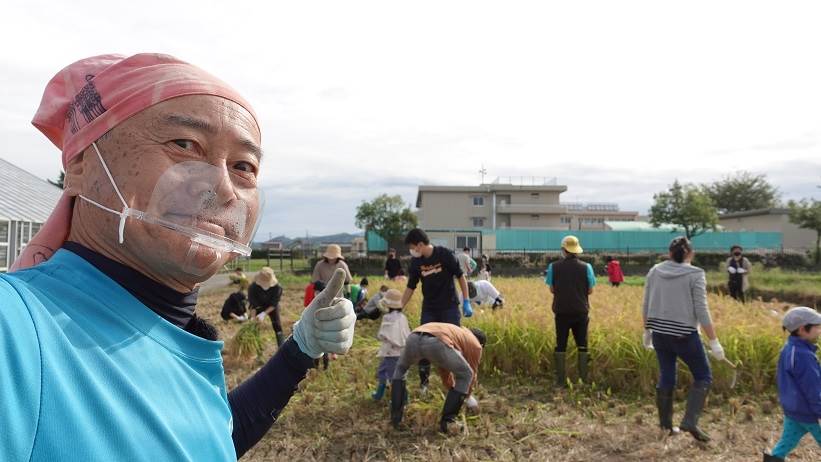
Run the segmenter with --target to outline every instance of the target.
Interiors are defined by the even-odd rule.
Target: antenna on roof
[[[483,184],[484,184],[484,178],[487,173],[487,171],[483,164],[482,164],[480,169],[478,172],[481,176],[481,180],[480,185]]]

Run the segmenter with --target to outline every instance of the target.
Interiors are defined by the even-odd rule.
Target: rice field
[[[406,414],[409,430],[397,433],[388,426],[388,401],[374,402],[369,396],[375,384],[378,321],[359,321],[352,351],[332,363],[328,371],[312,370],[271,432],[241,460],[509,460],[572,461],[605,460],[737,461],[760,460],[760,451],[773,445],[780,434],[781,416],[774,383],[776,357],[785,338],[780,329],[780,316],[788,306],[777,302],[756,301],[743,305],[721,295],[708,295],[716,329],[729,358],[740,363],[736,387],[731,389],[732,371],[726,365],[713,363],[715,386],[702,421],[704,429],[714,437],[710,444],[702,444],[685,435],[665,439],[656,429],[657,418],[653,398],[657,369],[653,352],[641,347],[641,286],[597,287],[591,299],[591,385],[573,384],[563,391],[552,386],[552,353],[555,342],[550,292],[538,278],[494,278],[493,283],[506,297],[506,305],[502,310],[478,309],[465,325],[480,327],[488,333],[476,394],[482,407],[477,414],[463,414],[468,430],[463,436],[445,438],[434,430],[445,394],[438,391],[423,398],[418,395],[418,382],[413,371],[408,380],[411,398]],[[229,347],[225,357],[227,386],[235,387],[277,349],[269,322],[259,326],[259,337],[264,348],[258,360],[236,360]],[[202,296],[199,313],[216,324],[228,345],[241,326],[218,319],[219,307],[230,289]],[[285,282],[283,322],[288,327],[300,316],[303,282],[296,279]],[[789,460],[821,460],[821,450],[806,438]],[[680,419],[690,377],[681,369],[675,419]],[[406,311],[412,327],[418,324],[421,297],[417,292]],[[568,358],[568,377],[575,378],[574,361]],[[371,291],[384,282],[371,278]]]

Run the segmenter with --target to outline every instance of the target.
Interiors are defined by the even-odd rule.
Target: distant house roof
[[[0,158],[0,219],[16,221],[28,221],[42,223],[48,218],[59,199],[62,193],[61,189]]]
[[[678,230],[677,226],[669,224],[663,224],[658,227],[654,227],[651,223],[640,221],[605,221],[605,224],[608,229],[615,231],[659,231],[674,232]]]
[[[754,216],[771,215],[784,215],[789,214],[789,209],[785,208],[766,208],[764,209],[758,209],[724,214],[719,216],[719,219],[732,218],[738,218]]]
[[[557,192],[561,193],[567,191],[567,186],[554,184],[532,185],[522,185],[498,183],[486,183],[476,186],[419,185],[417,194],[416,207],[418,208],[422,207],[421,202],[422,193],[427,192],[443,192],[466,193],[512,192],[516,191],[539,192]]]

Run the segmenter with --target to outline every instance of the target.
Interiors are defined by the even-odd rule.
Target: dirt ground
[[[688,435],[665,437],[656,429],[657,419],[652,396],[612,396],[593,387],[578,387],[558,391],[542,379],[532,380],[526,377],[481,377],[476,395],[480,402],[480,412],[461,416],[468,430],[460,436],[445,437],[436,432],[436,426],[444,396],[439,389],[423,398],[419,396],[415,373],[409,377],[411,401],[405,411],[405,430],[395,431],[389,425],[388,399],[375,403],[369,396],[375,382],[378,321],[362,321],[358,326],[354,346],[349,354],[331,363],[329,370],[312,370],[277,422],[263,439],[240,460],[247,461],[315,460],[410,461],[418,460],[495,461],[750,461],[761,460],[761,451],[774,445],[780,433],[782,416],[775,393],[756,396],[712,396],[701,425],[714,439],[708,444],[698,443]],[[230,339],[239,326],[219,319],[219,308],[229,289],[212,291],[201,298],[198,313],[219,327],[223,339]],[[301,310],[302,287],[285,287],[283,319],[287,332]],[[230,390],[262,363],[239,364],[226,357],[226,379]],[[808,434],[788,461],[821,461],[821,449]],[[267,346],[263,358],[270,356],[276,348],[270,323],[266,322],[263,331]],[[683,390],[679,390],[676,419],[683,415]],[[432,385],[438,384],[438,378],[432,377]]]

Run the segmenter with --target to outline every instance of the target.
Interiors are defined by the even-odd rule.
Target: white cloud
[[[818,145],[821,65],[817,59],[821,38],[817,22],[821,7],[816,1],[758,5],[746,2],[689,2],[687,6],[653,1],[607,2],[415,2],[411,5],[382,2],[265,3],[151,1],[113,6],[109,1],[19,2],[5,6],[0,48],[0,156],[43,177],[54,177],[59,169],[59,153],[29,125],[46,82],[62,67],[81,57],[110,52],[162,51],[190,61],[230,82],[254,104],[261,121],[266,157],[264,184],[269,197],[262,233],[304,234],[304,230],[352,231],[355,204],[383,192],[396,192],[412,202],[416,183],[477,183],[481,163],[494,175],[556,176],[569,187],[567,200],[618,200],[624,208],[647,209],[652,194],[678,177],[688,181],[706,181],[740,168],[767,174],[787,196],[817,195],[821,149]]]

